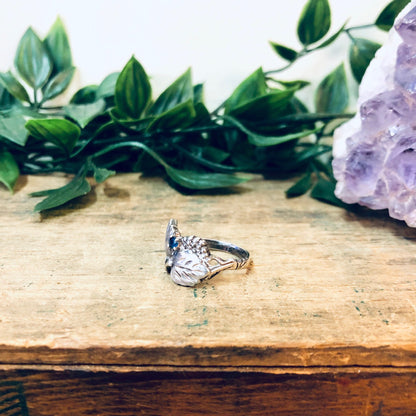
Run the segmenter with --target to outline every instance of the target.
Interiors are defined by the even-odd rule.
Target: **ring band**
[[[183,286],[194,286],[202,281],[210,279],[220,272],[226,270],[237,270],[248,266],[250,256],[248,251],[233,244],[216,240],[208,239],[204,239],[194,236],[189,236],[183,237],[178,228],[178,223],[176,219],[171,219],[168,224],[166,232],[165,244],[166,258],[165,263],[166,269],[173,281],[177,284]],[[211,250],[223,252],[230,254],[233,257],[225,259],[211,254]]]

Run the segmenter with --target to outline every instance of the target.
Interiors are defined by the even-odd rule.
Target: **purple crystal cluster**
[[[394,55],[386,56],[396,64],[389,66],[388,73],[383,74],[381,83],[385,89],[362,101],[359,110],[359,119],[351,121],[351,128],[340,127],[339,139],[335,133],[333,171],[337,180],[336,195],[345,202],[362,204],[372,209],[388,209],[391,217],[405,221],[409,226],[416,227],[416,7],[413,7],[396,21],[393,29],[400,37],[396,45]],[[378,73],[383,73],[388,66],[379,61]],[[374,79],[368,81],[374,83]]]

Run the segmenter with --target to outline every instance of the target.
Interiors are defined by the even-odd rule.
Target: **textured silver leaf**
[[[206,264],[202,262],[199,256],[191,250],[180,250],[174,257],[170,275],[172,279],[176,284],[184,286],[193,286],[195,285],[205,278],[209,276],[210,271]]]

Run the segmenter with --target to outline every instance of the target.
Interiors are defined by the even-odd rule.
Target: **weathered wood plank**
[[[0,381],[4,383],[11,382],[25,394],[25,402],[31,416],[71,416],[98,415],[102,416],[127,415],[234,415],[325,416],[360,416],[413,415],[416,407],[416,373],[399,374],[395,373],[335,373],[328,372],[306,376],[295,374],[283,374],[279,375],[260,373],[186,372],[111,373],[70,372],[43,372],[17,371],[12,373],[0,374]]]
[[[26,177],[13,197],[1,189],[0,226],[0,271],[2,286],[0,297],[0,359],[1,363],[53,363],[154,365],[353,366],[415,366],[416,278],[415,231],[381,214],[352,213],[305,198],[286,200],[283,191],[289,184],[276,181],[254,181],[231,193],[182,196],[158,179],[139,180],[137,174],[117,175],[95,188],[92,194],[58,211],[41,215],[31,213],[35,200],[27,196],[30,192],[63,185],[65,177]],[[195,289],[179,287],[172,283],[164,270],[164,230],[170,217],[178,218],[183,233],[229,241],[250,250],[254,263],[253,270],[225,272]]]

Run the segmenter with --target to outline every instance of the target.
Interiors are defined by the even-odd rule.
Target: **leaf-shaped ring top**
[[[220,272],[227,269],[235,270],[240,269],[248,265],[249,261],[249,252],[241,248],[230,243],[208,239],[204,239],[194,236],[183,237],[178,228],[177,220],[171,219],[166,230],[165,245],[166,257],[165,264],[166,268],[172,279],[176,284],[184,286],[194,286],[200,282],[211,278]],[[226,252],[231,254],[232,258],[224,259],[211,254],[211,250]]]

